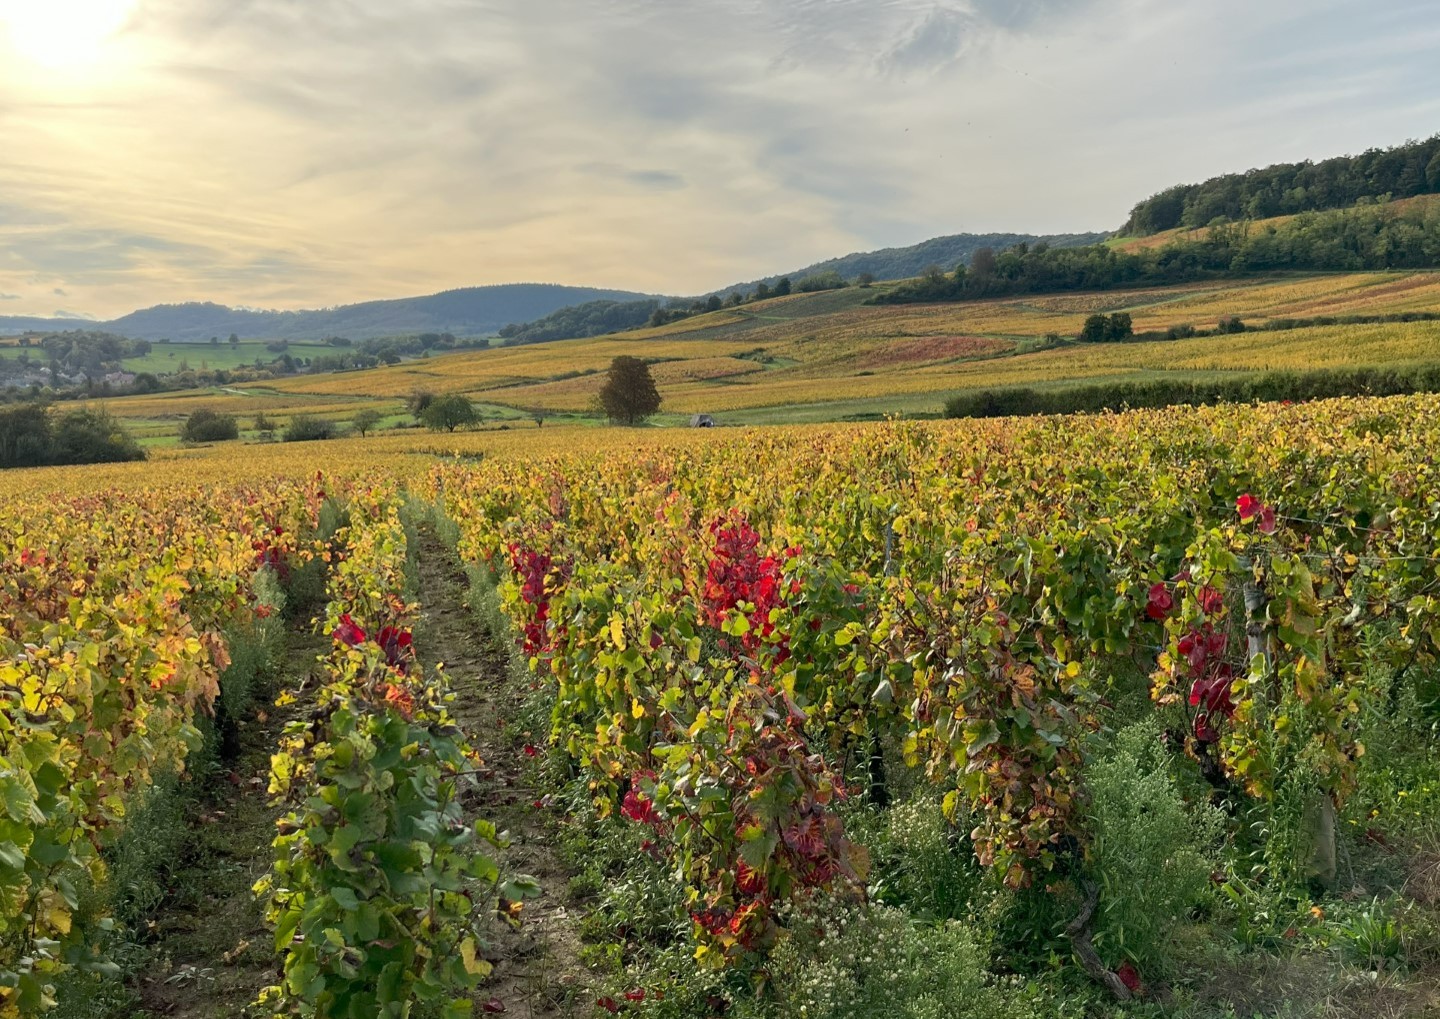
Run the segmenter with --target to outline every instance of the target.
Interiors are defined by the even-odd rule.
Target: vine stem
[[[1129,1001],[1134,996],[1119,976],[1104,965],[1094,948],[1091,924],[1099,899],[1099,888],[1095,882],[1087,879],[1083,883],[1086,898],[1077,916],[1066,926],[1065,933],[1071,942],[1073,950],[1082,967],[1091,977],[1105,986],[1118,1001]]]

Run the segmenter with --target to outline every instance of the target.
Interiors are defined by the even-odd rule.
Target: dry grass
[[[1241,955],[1212,965],[1203,984],[1195,989],[1195,1002],[1216,1015],[1283,1017],[1287,1019],[1416,1019],[1435,1015],[1440,1005],[1440,988],[1424,975],[1377,972],[1349,966],[1337,966],[1332,958],[1314,952],[1281,957],[1260,953]]]

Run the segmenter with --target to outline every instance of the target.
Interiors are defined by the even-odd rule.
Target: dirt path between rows
[[[514,733],[512,722],[521,716],[528,693],[508,675],[504,636],[487,632],[467,606],[469,579],[454,552],[443,544],[428,525],[420,530],[417,551],[420,616],[416,631],[417,652],[427,671],[442,663],[456,698],[453,709],[457,722],[483,759],[477,786],[465,799],[473,817],[491,820],[511,839],[504,856],[508,870],[533,876],[541,885],[541,896],[525,903],[517,931],[502,927],[489,954],[495,971],[476,995],[477,1014],[500,1011],[519,1018],[590,1015],[584,968],[579,962],[578,916],[569,904],[568,871],[553,848],[544,808],[535,805],[542,793],[528,784],[525,743],[543,744],[543,733]]]
[[[277,709],[261,696],[254,717],[239,722],[239,754],[186,802],[188,834],[166,877],[165,899],[150,919],[141,939],[150,957],[133,983],[134,1003],[120,1003],[101,1013],[109,1019],[165,1016],[177,1019],[237,1019],[265,986],[277,982],[279,975],[272,938],[251,887],[269,868],[278,811],[267,794],[270,760],[281,728],[292,713]],[[314,678],[317,656],[327,647],[328,639],[312,631],[307,612],[290,624],[285,655],[274,689],[295,690]]]
[[[475,994],[476,1015],[499,1012],[521,1018],[591,1016],[593,1001],[579,957],[578,916],[568,893],[569,872],[551,845],[553,829],[527,777],[525,743],[543,744],[543,733],[515,732],[514,721],[521,716],[528,692],[509,675],[505,637],[487,632],[466,605],[470,582],[455,554],[426,526],[419,534],[417,586],[421,608],[415,635],[418,655],[427,671],[443,663],[456,699],[453,708],[458,723],[483,759],[477,786],[465,795],[470,817],[489,819],[510,836],[503,860],[508,872],[532,875],[541,884],[541,896],[524,904],[517,930],[500,924],[489,957],[495,972]],[[266,795],[270,757],[286,715],[262,700],[258,716],[240,724],[240,754],[206,790],[186,803],[189,836],[167,877],[166,895],[141,938],[148,959],[130,983],[126,1000],[97,1007],[92,1014],[109,1019],[125,1016],[182,1019],[233,1019],[243,1014],[261,988],[279,978],[271,937],[250,887],[268,868],[277,810]],[[307,614],[290,624],[287,652],[274,688],[292,691],[309,685],[329,639],[312,631]]]

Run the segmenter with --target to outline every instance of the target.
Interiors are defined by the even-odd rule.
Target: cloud
[[[100,77],[37,75],[19,55],[0,52],[0,195],[0,286],[33,314],[54,290],[107,316],[162,301],[205,299],[263,307],[321,306],[477,284],[538,279],[695,294],[853,250],[908,243],[957,230],[1069,231],[1118,225],[1134,201],[1166,185],[1283,159],[1320,157],[1425,134],[1440,113],[1439,31],[1432,0],[1280,0],[1181,5],[1155,0],[668,0],[410,0],[139,0]]]
[[[16,294],[0,293],[0,300],[8,301],[15,300],[21,300],[23,296]]]
[[[882,58],[882,65],[893,72],[901,73],[919,70],[937,69],[955,60],[963,48],[970,19],[958,11],[936,9],[907,37]]]
[[[583,164],[577,168],[580,172],[597,178],[627,183],[643,190],[660,191],[677,190],[686,187],[686,180],[681,174],[666,170],[656,169],[635,169],[612,163],[592,162]]]

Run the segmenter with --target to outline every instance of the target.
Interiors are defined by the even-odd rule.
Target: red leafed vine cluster
[[[771,610],[783,604],[786,593],[782,574],[784,563],[800,554],[798,546],[787,547],[780,557],[760,554],[760,535],[741,514],[733,513],[712,522],[709,529],[715,543],[707,569],[702,600],[703,621],[708,625],[720,628],[729,613],[743,603],[752,606],[748,615],[749,629],[741,638],[746,651],[754,651],[775,632],[775,626],[770,617]],[[782,644],[776,664],[783,662],[787,654]]]
[[[406,675],[415,659],[412,632],[393,625],[386,625],[375,634],[374,641],[385,655],[387,665],[402,677]],[[366,631],[353,620],[346,612],[332,632],[332,640],[357,648],[365,644],[370,638]],[[412,716],[415,706],[412,694],[402,685],[386,682],[381,687],[385,701],[393,705],[407,718]]]
[[[1223,593],[1205,584],[1195,592],[1196,603],[1204,618],[1181,636],[1176,646],[1185,663],[1186,672],[1191,681],[1188,702],[1196,711],[1193,721],[1193,736],[1199,744],[1213,744],[1219,741],[1218,720],[1232,720],[1235,710],[1233,692],[1234,670],[1227,658],[1229,636],[1222,626],[1216,627],[1225,610]],[[1176,602],[1166,583],[1155,583],[1148,592],[1146,614],[1151,620],[1162,621],[1171,615]],[[1175,579],[1189,580],[1189,572],[1183,572]]]
[[[267,530],[260,533],[252,541],[252,547],[256,553],[256,568],[270,567],[282,582],[290,578],[290,567],[285,549],[276,544],[276,540],[284,536],[285,532],[284,528],[270,520],[267,514]]]
[[[524,651],[529,656],[541,655],[553,649],[553,640],[548,627],[553,589],[549,579],[557,564],[550,551],[533,548],[518,542],[512,542],[507,547],[511,562],[511,567],[521,583],[520,595],[529,612],[522,626]]]

